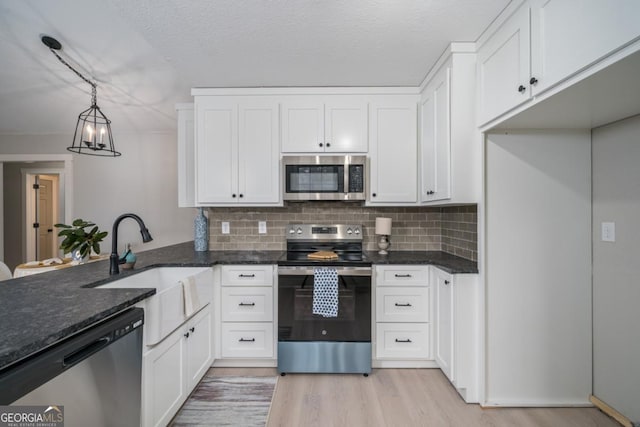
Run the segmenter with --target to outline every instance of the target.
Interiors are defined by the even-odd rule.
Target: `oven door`
[[[278,270],[278,341],[322,341],[345,342],[371,342],[371,267],[335,267],[338,272],[338,317],[325,317],[313,314],[312,310],[314,279],[314,269],[310,267],[301,267],[281,266]]]

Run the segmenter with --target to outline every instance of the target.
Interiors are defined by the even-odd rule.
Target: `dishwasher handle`
[[[106,335],[73,352],[63,357],[62,365],[66,368],[74,365],[84,360],[102,349],[110,344],[112,340],[110,335]]]

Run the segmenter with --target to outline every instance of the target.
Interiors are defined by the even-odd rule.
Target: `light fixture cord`
[[[92,86],[92,106],[97,106],[97,83],[91,81],[74,68],[57,53],[55,49],[49,48],[50,50],[58,59],[78,76],[86,82]]]

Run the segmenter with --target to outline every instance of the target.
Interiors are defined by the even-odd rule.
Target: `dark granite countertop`
[[[97,286],[151,268],[165,266],[209,266],[217,264],[276,264],[283,255],[283,251],[222,251],[194,252],[192,241],[160,248],[138,253],[135,271],[123,271],[117,276],[109,276],[109,261],[105,260],[35,275],[0,282],[0,357],[0,370],[71,335],[136,303],[156,293],[154,289],[91,289]],[[440,252],[398,251],[383,257],[375,252],[366,253],[373,264],[433,264],[451,273],[477,273],[477,263]]]
[[[369,251],[365,253],[367,257],[374,264],[417,264],[434,265],[451,274],[477,274],[478,270],[477,263],[463,258],[439,251],[390,251],[388,255],[380,255],[375,251]]]

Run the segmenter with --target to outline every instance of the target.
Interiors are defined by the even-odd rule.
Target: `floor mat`
[[[178,413],[170,425],[174,427],[191,426],[231,426],[262,427],[266,425],[269,410],[278,377],[213,376],[205,376]]]

